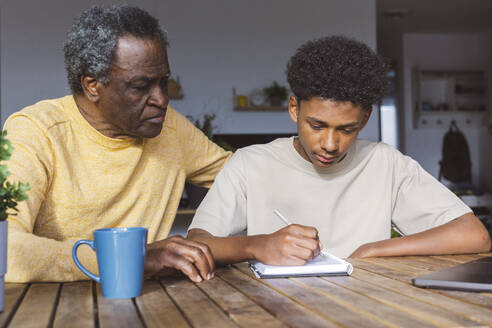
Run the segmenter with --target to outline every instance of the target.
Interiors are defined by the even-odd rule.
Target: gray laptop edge
[[[492,291],[492,257],[487,257],[476,260],[435,272],[417,277],[412,280],[413,285],[420,287],[473,291]]]

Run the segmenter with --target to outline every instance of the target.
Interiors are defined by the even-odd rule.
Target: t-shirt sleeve
[[[15,114],[5,122],[4,129],[8,132],[7,137],[14,148],[12,156],[6,163],[10,172],[9,181],[15,183],[20,182],[29,183],[30,189],[27,193],[28,199],[17,204],[18,213],[8,216],[8,253],[6,282],[51,281],[69,281],[87,279],[82,272],[75,267],[72,258],[72,247],[77,239],[69,239],[62,241],[41,237],[34,234],[37,216],[46,194],[53,171],[53,159],[50,142],[43,129],[30,119],[22,114]],[[87,247],[82,247],[78,253],[82,263],[91,271],[97,273],[97,265],[93,252]]]
[[[214,183],[201,203],[188,230],[196,228],[205,230],[215,236],[225,237],[236,234],[246,229],[247,225],[246,181],[242,159],[242,155],[241,150],[238,150],[220,172],[217,176]]]
[[[392,222],[400,232],[406,235],[421,232],[442,225],[467,213],[471,212],[471,209],[467,206],[453,193],[436,179],[427,172],[414,160],[407,156],[405,156],[395,150],[395,169],[394,173]]]
[[[199,186],[209,188],[212,184],[216,176],[227,160],[231,157],[232,153],[225,150],[213,142],[201,131],[183,116],[174,110],[175,126],[177,133],[177,137],[181,146],[184,162],[184,166],[186,173],[186,180],[191,183]]]

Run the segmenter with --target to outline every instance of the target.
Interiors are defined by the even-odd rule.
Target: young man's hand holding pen
[[[296,224],[291,224],[271,234],[265,235],[258,235],[254,244],[252,251],[256,259],[266,264],[275,265],[303,265],[309,260],[319,255],[321,248],[317,229]]]
[[[217,237],[204,230],[198,229],[191,229],[188,234],[188,239],[207,244],[211,249],[216,265],[235,263],[252,260],[257,260],[266,264],[275,265],[303,265],[309,260],[314,258],[323,253],[321,244],[318,237],[318,232],[316,228],[296,224],[292,224],[276,209],[275,213],[287,226],[273,233],[268,234],[245,236]]]
[[[287,226],[271,234],[256,236],[258,237],[254,245],[253,253],[256,259],[266,264],[275,265],[303,265],[309,260],[314,258],[319,255],[322,248],[318,235],[318,232],[316,228],[291,223],[288,219],[283,216],[278,209],[273,209],[276,216]]]

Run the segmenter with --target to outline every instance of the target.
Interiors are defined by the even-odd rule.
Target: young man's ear
[[[369,119],[372,112],[372,107],[366,110],[365,111],[363,119],[359,129],[359,131],[363,129],[367,123]]]
[[[94,103],[98,102],[100,98],[100,94],[99,92],[101,83],[97,81],[94,77],[88,76],[82,76],[81,79],[81,84],[83,91],[84,95],[92,102]]]
[[[297,124],[298,120],[298,116],[300,107],[300,103],[298,103],[297,98],[294,96],[292,94],[289,98],[288,108],[289,114],[293,122]]]

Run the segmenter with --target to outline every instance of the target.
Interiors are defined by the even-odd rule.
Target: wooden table
[[[411,327],[492,326],[492,294],[432,290],[413,287],[410,283],[412,277],[479,258],[481,255],[380,258],[361,260],[349,260],[356,266],[352,276],[258,280],[252,276],[246,264],[217,269],[216,278],[196,285],[183,277],[171,277],[160,280],[147,280],[144,285],[143,295],[135,299],[114,300],[102,298],[99,285],[89,281],[66,283],[6,284],[5,309],[0,315],[0,326],[17,327],[234,327],[278,327],[282,326],[299,327]]]

